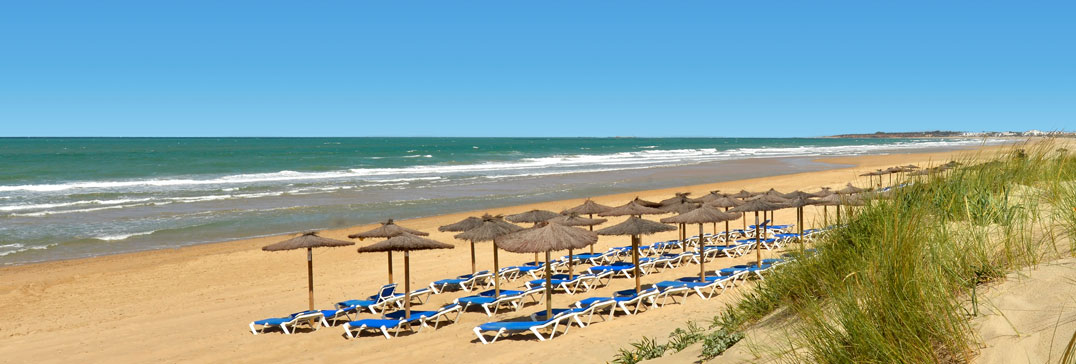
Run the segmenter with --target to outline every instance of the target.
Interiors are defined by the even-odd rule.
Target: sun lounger
[[[598,274],[604,272],[612,272],[614,276],[618,275],[622,275],[626,278],[631,279],[635,277],[632,274],[634,270],[634,266],[629,264],[625,265],[614,265],[594,266],[589,268],[588,271],[592,274]]]
[[[472,274],[462,275],[456,278],[439,280],[431,283],[429,287],[435,294],[439,294],[449,287],[457,287],[465,291],[470,291],[478,284],[484,283],[486,279],[490,278],[492,275],[487,271],[482,271]]]
[[[417,321],[424,327],[429,327],[432,322],[434,329],[438,328],[442,321],[447,321],[456,322],[462,313],[462,306],[455,303],[451,303],[441,307],[435,311],[411,311],[411,318],[418,318]],[[405,311],[397,311],[384,315],[383,318],[399,320],[404,318]],[[450,317],[453,312],[456,316]]]
[[[542,271],[541,267],[532,265],[524,265],[522,266],[516,266],[521,276],[523,274],[531,275],[530,276],[535,279],[539,278],[537,273]]]
[[[613,313],[616,308],[616,301],[610,298],[605,298],[592,301],[588,304],[584,304],[580,301],[575,303],[573,308],[561,308],[552,310],[554,316],[570,313],[575,313],[574,320],[579,327],[585,327],[592,324],[595,313],[604,321],[612,320]],[[545,310],[534,313],[530,316],[531,320],[545,320]],[[584,325],[583,321],[584,316],[588,320]],[[607,311],[604,315],[601,311]]]
[[[678,296],[686,300],[687,295],[691,294],[692,290],[685,285],[676,285],[666,286],[656,285],[653,287],[657,288],[658,292],[653,298],[652,301],[653,306],[658,307],[664,306],[668,300],[672,300],[675,303],[681,303],[681,301],[677,301],[676,297]]]
[[[701,298],[705,300],[711,298],[717,294],[723,293],[727,288],[731,287],[736,278],[733,276],[707,276],[705,282],[700,281],[698,277],[686,277],[674,282],[679,282],[682,287],[689,289],[695,293]]]
[[[392,294],[391,296],[385,297],[378,297],[373,300],[347,300],[336,303],[337,309],[347,310],[356,312],[364,309],[376,314],[401,307],[403,302],[404,296],[401,294]]]
[[[772,268],[773,266],[769,264],[764,264],[760,267],[753,264],[749,265],[741,265],[733,266],[733,268],[744,269],[748,273],[745,277],[749,276],[753,276],[761,280],[765,280],[762,274]]]
[[[563,325],[565,334],[570,326],[570,321],[574,318],[577,313],[573,312],[560,315],[555,315],[551,320],[537,321],[513,321],[491,322],[480,325],[474,328],[475,334],[483,344],[489,344],[494,342],[503,335],[507,333],[531,332],[541,341],[551,340],[557,333],[559,327]],[[494,336],[488,342],[482,332],[495,332]],[[551,328],[548,338],[542,335],[541,331],[547,328]]]
[[[340,309],[319,310],[322,314],[322,326],[334,326],[341,321],[352,321],[351,313],[357,313],[357,309],[347,308],[338,308]]]
[[[639,309],[648,304],[653,306],[654,302],[653,299],[660,291],[655,288],[649,288],[637,294],[633,289],[629,290],[618,291],[614,297],[593,297],[579,301],[577,304],[591,305],[603,300],[614,300],[616,304],[625,314],[630,315],[637,313]]]
[[[350,339],[357,337],[365,330],[378,330],[388,339],[398,336],[399,332],[405,329],[410,330],[412,325],[417,324],[421,324],[421,316],[412,315],[411,319],[366,319],[348,322],[344,324],[345,334]],[[394,331],[390,336],[390,330]]]
[[[524,300],[529,296],[537,303],[537,299],[532,297],[537,293],[544,292],[544,288],[538,288],[525,291],[511,290],[501,290],[501,295],[497,297],[493,297],[492,290],[484,292],[478,295],[457,298],[454,302],[462,306],[462,310],[466,310],[470,307],[476,305],[482,308],[488,316],[492,316],[497,313],[500,308],[506,305],[510,305],[516,311],[525,304]]]
[[[592,265],[603,265],[611,262],[615,260],[619,255],[619,250],[610,250],[600,254],[596,257],[589,257],[587,260],[588,263]]]
[[[317,330],[323,321],[323,313],[320,311],[302,311],[285,317],[264,319],[251,322],[249,326],[253,334],[256,335],[260,333],[264,333],[266,329],[278,327],[286,334],[291,334],[299,325],[305,325]]]

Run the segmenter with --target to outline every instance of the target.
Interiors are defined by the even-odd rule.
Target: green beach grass
[[[871,199],[865,206],[846,209],[844,225],[815,240],[816,254],[800,257],[770,274],[740,301],[715,317],[708,332],[696,334],[704,344],[701,360],[712,359],[739,340],[745,330],[777,310],[792,318],[787,342],[772,343],[773,361],[833,363],[939,363],[968,362],[977,355],[977,337],[968,320],[980,313],[975,291],[979,285],[999,279],[1013,270],[1072,255],[1076,233],[1076,159],[1053,140],[1015,146],[999,155],[971,157],[961,161],[962,166],[934,175],[903,178],[909,185],[881,198]],[[650,338],[643,356],[635,355],[639,350],[625,349],[613,360],[618,363],[633,363],[655,355],[654,346],[662,346]]]

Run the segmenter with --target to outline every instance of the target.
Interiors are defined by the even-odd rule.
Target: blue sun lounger
[[[386,311],[392,308],[399,305],[404,297],[404,295],[395,293],[396,284],[389,284],[381,287],[377,294],[373,295],[361,300],[356,299],[343,301],[336,303],[336,314],[329,317],[334,318],[342,314],[347,314],[351,312],[357,312],[361,310],[368,310],[374,314]]]
[[[705,300],[711,298],[716,294],[723,293],[727,288],[732,287],[736,276],[707,276],[705,282],[700,281],[698,277],[685,277],[675,281],[669,281],[659,282],[656,286],[684,287],[693,291],[701,298]],[[720,291],[716,290],[720,287]]]
[[[592,305],[605,300],[613,300],[616,304],[625,314],[630,315],[638,313],[639,309],[647,304],[654,305],[654,298],[661,292],[656,288],[650,288],[638,293],[633,289],[625,290],[616,292],[614,297],[593,297],[578,301],[576,306],[585,305]],[[630,309],[629,306],[635,306]]]
[[[480,325],[474,328],[474,332],[480,341],[484,344],[489,344],[494,342],[503,335],[507,333],[524,333],[529,332],[533,334],[541,341],[551,340],[558,332],[558,328],[563,325],[565,334],[570,327],[570,321],[574,318],[577,313],[573,312],[568,312],[560,315],[555,315],[551,320],[537,321],[513,321],[491,322]],[[495,332],[494,336],[488,342],[483,333],[483,332]],[[548,338],[542,335],[541,330],[551,328]]]
[[[449,287],[458,287],[465,291],[470,291],[478,284],[479,284],[492,276],[489,271],[480,271],[473,274],[462,275],[455,278],[438,280],[431,283],[429,287],[435,294],[439,294]]]
[[[301,325],[306,325],[316,330],[320,327],[320,324],[324,321],[322,311],[304,311],[292,314],[285,317],[264,319],[251,322],[249,326],[253,334],[256,335],[260,333],[264,333],[266,329],[278,327],[286,334],[290,334],[294,332],[297,327]],[[258,328],[255,326],[261,326]]]
[[[343,325],[346,336],[350,339],[357,337],[365,330],[378,330],[388,339],[397,336],[401,330],[406,329],[410,330],[413,324],[421,324],[421,316],[412,315],[411,319],[407,320],[399,319],[365,319],[348,322]],[[393,330],[392,336],[388,331]]]
[[[629,263],[625,265],[614,265],[594,266],[589,268],[588,271],[592,274],[597,274],[608,271],[612,273],[613,271],[614,275],[620,274],[629,279],[633,278],[632,273],[635,267]]]
[[[450,303],[441,307],[435,311],[411,311],[411,318],[417,317],[422,327],[429,327],[432,321],[434,329],[438,328],[442,321],[447,321],[456,322],[462,313],[462,306],[456,303]],[[391,313],[385,314],[383,318],[399,320],[404,318],[406,311],[396,311]],[[449,318],[450,313],[456,313],[455,317]]]
[[[486,312],[488,316],[492,316],[497,313],[500,308],[506,304],[511,306],[516,311],[524,305],[523,300],[527,297],[532,297],[537,302],[537,299],[533,297],[537,293],[544,292],[544,288],[537,288],[525,291],[513,290],[500,290],[501,295],[497,297],[493,297],[494,290],[490,290],[482,292],[478,295],[457,298],[454,302],[462,306],[462,310],[465,310],[472,306],[476,305],[482,308]]]
[[[552,310],[554,317],[568,312],[572,312],[576,313],[574,320],[578,326],[583,327],[589,326],[593,321],[594,314],[597,314],[603,321],[612,320],[614,311],[616,308],[616,301],[610,298],[600,298],[586,302],[578,301],[574,304],[575,307],[566,309],[562,308]],[[531,320],[539,321],[545,319],[545,310],[534,313],[530,316]],[[582,316],[587,316],[587,322],[585,325],[582,321]],[[608,310],[607,314],[602,314],[602,310]]]

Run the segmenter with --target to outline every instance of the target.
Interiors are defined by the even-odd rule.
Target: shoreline
[[[571,186],[560,190],[506,196],[497,194],[464,198],[451,207],[446,201],[434,202],[424,211],[410,211],[401,213],[381,212],[376,220],[332,226],[308,227],[229,238],[174,242],[176,230],[169,229],[133,234],[124,239],[113,240],[89,238],[53,243],[40,250],[26,249],[28,256],[0,264],[0,268],[128,254],[159,250],[172,250],[208,244],[233,243],[253,239],[280,237],[306,231],[332,231],[370,226],[389,218],[401,221],[436,217],[445,215],[473,213],[494,209],[508,209],[520,206],[577,199],[587,196],[602,196],[620,194],[643,193],[657,189],[680,188],[692,188],[711,184],[854,167],[854,164],[835,162],[847,158],[905,154],[948,153],[979,148],[984,146],[966,146],[954,148],[927,148],[885,153],[842,156],[793,156],[761,157],[701,162],[702,163],[597,172],[574,172],[541,177],[534,180],[520,180],[518,184],[529,185],[556,184]],[[58,244],[73,250],[45,253]],[[165,240],[154,240],[153,233],[167,233]],[[599,188],[610,188],[612,193],[593,192]],[[499,189],[496,181],[485,182],[492,188]],[[56,256],[46,258],[48,253]],[[405,205],[412,201],[403,201]]]
[[[952,153],[983,148],[998,148],[1006,145],[996,145],[981,147],[965,147],[953,149],[933,150],[912,150],[907,153],[889,153],[843,156],[811,157],[806,156],[770,157],[706,162],[690,165],[680,165],[648,168],[636,170],[622,170],[606,172],[577,172],[555,176],[563,178],[579,178],[587,175],[629,173],[656,174],[679,173],[702,174],[710,169],[733,168],[738,164],[749,165],[763,174],[756,176],[749,172],[747,178],[715,176],[711,182],[634,190],[590,197],[603,198],[617,195],[650,193],[655,190],[676,189],[696,189],[715,184],[787,176],[803,173],[819,172],[860,167],[855,163],[849,162],[861,157],[901,155]],[[462,210],[418,216],[382,216],[376,221],[343,227],[313,228],[220,240],[183,243],[173,247],[149,247],[84,256],[66,257],[23,262],[7,263],[0,266],[0,272],[7,268],[58,262],[65,262],[159,251],[171,251],[207,245],[241,243],[246,241],[273,238],[281,239],[305,231],[316,231],[331,235],[336,235],[345,230],[366,230],[376,227],[379,222],[391,218],[404,225],[413,220],[436,218],[451,215],[479,216],[487,211],[498,210],[527,210],[526,206],[578,200],[580,197],[546,199],[524,203],[512,202],[496,204],[480,209]],[[783,163],[789,165],[815,164],[816,166],[804,166],[804,170],[793,171],[788,173],[770,173],[775,165]],[[102,241],[102,244],[116,244],[124,241]],[[577,190],[566,194],[578,195]]]
[[[246,326],[250,321],[293,312],[306,306],[305,254],[298,252],[262,252],[261,247],[281,240],[279,235],[175,248],[1,267],[6,283],[0,286],[0,318],[9,323],[0,336],[6,338],[0,356],[12,361],[114,361],[257,362],[276,359],[330,361],[351,359],[356,351],[369,353],[369,360],[386,360],[407,354],[429,361],[505,362],[523,360],[558,363],[575,356],[580,362],[605,362],[619,349],[642,336],[663,336],[686,320],[704,320],[725,304],[740,298],[739,291],[648,313],[645,319],[626,317],[571,332],[556,339],[557,353],[531,340],[509,340],[491,345],[474,344],[473,327],[484,322],[510,319],[531,313],[536,307],[499,313],[493,317],[473,312],[464,313],[456,324],[390,340],[366,336],[353,340],[343,340],[338,326],[296,335],[251,335]],[[840,186],[853,181],[866,184],[858,174],[876,168],[913,163],[926,167],[928,162],[943,163],[959,155],[970,155],[1009,146],[992,146],[970,150],[825,158],[819,160],[852,165],[828,170],[623,193],[592,197],[598,204],[621,204],[636,196],[646,199],[664,199],[679,191],[692,191],[697,195],[716,188],[727,191],[777,189],[786,193],[795,189],[816,190],[821,186]],[[356,254],[355,247],[372,243],[368,240],[342,249],[314,250],[315,305],[322,309],[339,300],[364,297],[386,282],[385,254]],[[417,252],[411,258],[412,287],[421,287],[428,282],[470,271],[469,246],[435,228],[479,213],[513,213],[534,208],[557,210],[578,204],[583,199],[571,199],[462,212],[398,221],[401,225],[431,233],[430,238],[455,245],[457,249]],[[584,297],[607,295],[628,285],[626,280],[613,280],[608,286],[581,296],[554,295],[554,306],[561,307]],[[691,265],[644,277],[645,284],[698,272],[697,266]],[[477,250],[479,269],[489,269],[492,257],[489,243],[478,243]],[[325,231],[322,235],[335,239],[373,227],[369,224]],[[531,260],[531,254],[501,253],[502,267]],[[467,292],[434,295],[423,307],[437,307]],[[626,238],[602,236],[595,251],[625,244]],[[676,231],[643,237],[643,243],[676,237]],[[779,221],[790,221],[795,212],[782,209],[775,214]],[[745,257],[717,262],[714,266],[745,263]],[[805,220],[809,227],[819,214],[810,209]],[[396,256],[395,263],[402,269],[402,257]],[[422,346],[420,353],[407,349]],[[138,350],[132,349],[131,342],[138,342]],[[509,288],[523,283],[515,280]]]

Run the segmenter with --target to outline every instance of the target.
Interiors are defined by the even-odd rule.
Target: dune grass
[[[831,363],[942,363],[969,362],[976,354],[976,335],[968,320],[979,313],[976,290],[979,285],[1004,277],[1005,273],[1049,259],[1070,256],[1076,249],[1076,159],[1052,140],[1015,146],[999,155],[968,157],[956,168],[927,176],[900,178],[908,185],[869,201],[865,207],[845,208],[843,226],[831,230],[816,241],[817,254],[801,257],[779,269],[744,294],[744,298],[714,317],[704,341],[702,360],[712,359],[741,338],[744,329],[780,308],[797,318],[788,329],[792,335],[777,361]],[[657,350],[641,350],[623,352],[618,363],[662,354]],[[650,338],[642,348],[660,345]]]
[[[963,161],[964,166],[938,175],[906,180],[912,183],[853,211],[845,226],[835,229],[817,243],[818,254],[800,259],[773,274],[745,299],[714,320],[724,330],[737,330],[779,308],[788,308],[800,319],[793,329],[795,353],[786,359],[793,362],[866,363],[966,362],[975,355],[975,335],[967,320],[976,313],[975,286],[1002,277],[1006,272],[1071,252],[1071,245],[1058,249],[1059,226],[1072,235],[1076,220],[1076,193],[1072,182],[1076,177],[1076,158],[1056,151],[1049,142],[1012,150],[984,163],[974,158]]]

